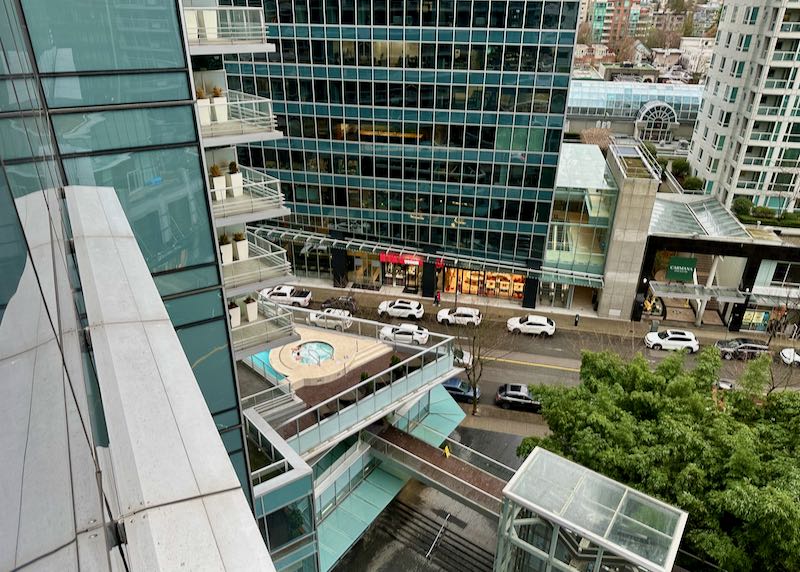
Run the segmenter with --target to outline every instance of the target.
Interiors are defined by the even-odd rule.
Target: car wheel
[[[378,311],[378,316],[382,318],[385,316],[385,312],[381,311]]]
[[[657,350],[661,350],[662,348],[663,347],[659,344],[654,344],[652,347],[652,349]]]
[[[722,357],[726,360],[731,360],[732,358],[732,356],[730,352],[725,352]]]
[[[501,408],[506,410],[510,409],[510,404],[506,402],[501,402],[500,406]]]
[[[512,334],[517,335],[519,335],[521,332],[522,331],[518,328],[514,328],[512,331]]]
[[[543,331],[538,334],[539,339],[540,338],[544,338],[548,337],[547,333]]]
[[[298,307],[301,305],[297,302],[293,302],[292,305],[294,307]]]

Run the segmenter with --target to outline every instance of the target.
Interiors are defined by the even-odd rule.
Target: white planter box
[[[243,196],[243,178],[242,173],[238,172],[237,173],[229,174],[227,175],[228,181],[228,187],[231,188],[233,198],[234,197]]]
[[[247,303],[246,306],[247,321],[252,322],[256,321],[258,317],[258,305],[257,301],[255,302]]]
[[[212,177],[212,188],[214,192],[214,200],[222,200],[225,198],[226,190],[226,179],[223,175],[218,177]]]
[[[228,264],[233,262],[233,244],[229,243],[230,244],[224,244],[219,246],[222,259],[222,264]]]
[[[241,241],[235,241],[236,248],[236,252],[237,260],[244,260],[248,259],[249,255],[248,242],[246,239]]]
[[[229,309],[230,322],[231,328],[235,328],[241,325],[241,308],[237,306],[237,307],[233,309]]]
[[[218,33],[217,12],[214,10],[202,10],[202,19],[204,35],[206,39],[214,39],[218,38]]]
[[[211,100],[208,98],[204,98],[202,99],[198,99],[197,102],[198,115],[201,126],[207,126],[211,124]]]
[[[211,101],[212,101],[212,107],[214,111],[214,122],[227,122],[228,120],[227,97],[213,97]]]

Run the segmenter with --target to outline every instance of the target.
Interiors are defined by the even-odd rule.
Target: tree
[[[694,30],[693,19],[694,15],[691,11],[686,13],[684,22],[683,31],[683,36],[694,36]]]
[[[581,368],[581,386],[571,388],[544,386],[531,387],[531,392],[540,396],[542,413],[552,433],[545,438],[526,438],[518,449],[518,455],[525,456],[537,445],[565,456],[585,466],[686,510],[690,514],[681,547],[731,572],[754,570],[780,572],[800,569],[800,449],[800,395],[794,391],[771,391],[770,368],[783,368],[780,364],[771,367],[768,357],[750,362],[735,391],[714,389],[722,361],[717,350],[710,347],[702,351],[693,370],[685,369],[682,354],[669,356],[653,369],[642,355],[626,361],[611,353],[584,353]]]
[[[741,196],[734,199],[732,205],[732,209],[734,213],[738,216],[745,216],[750,215],[753,205],[752,201],[746,197],[741,197]]]
[[[702,178],[691,176],[687,176],[684,180],[682,185],[685,190],[699,190],[703,188],[704,182]]]
[[[679,46],[680,42],[680,35],[678,33],[657,28],[651,28],[647,33],[643,41],[648,48],[675,48]]]
[[[473,392],[472,409],[472,415],[478,415],[478,406],[477,393],[482,376],[485,362],[489,360],[491,352],[500,348],[503,338],[483,325],[477,326],[459,326],[456,330],[456,335],[458,346],[457,350],[469,354],[468,363],[464,370],[467,380]],[[484,317],[487,312],[483,311]]]
[[[686,177],[690,174],[691,170],[690,164],[687,160],[683,159],[675,159],[672,164],[672,173],[676,178],[680,180]]]
[[[636,55],[636,44],[638,40],[632,36],[623,36],[614,40],[609,47],[615,53],[615,62],[630,62],[634,60]]]
[[[578,34],[577,43],[582,44],[590,45],[594,43],[592,26],[590,22],[585,21],[580,24],[578,30]]]

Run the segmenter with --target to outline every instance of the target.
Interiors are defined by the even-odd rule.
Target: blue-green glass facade
[[[288,138],[240,149],[240,161],[279,177],[293,213],[289,224],[313,232],[343,231],[360,238],[534,266],[542,262],[553,197],[579,3],[555,1],[468,1],[304,0],[297,2],[268,0],[264,5],[270,36],[278,44],[277,52],[259,60],[243,56],[224,56],[230,88],[270,97]]]
[[[92,3],[85,0],[38,1],[20,0],[27,37],[3,31],[3,39],[22,46],[28,38],[32,49],[31,66],[1,62],[0,82],[23,95],[0,102],[0,111],[24,112],[0,118],[0,155],[7,164],[8,181],[18,192],[35,179],[37,160],[52,157],[66,184],[114,187],[162,296],[246,494],[251,492],[225,305],[192,98],[189,63],[184,47],[179,4],[176,0]],[[48,132],[41,117],[23,110],[36,107],[41,92],[52,127],[55,149],[39,134]]]

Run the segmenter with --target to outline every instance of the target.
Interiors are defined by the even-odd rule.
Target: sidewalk
[[[526,437],[531,436],[544,437],[550,434],[549,428],[541,416],[537,414],[502,409],[493,405],[485,404],[479,404],[479,413],[476,417],[471,414],[472,408],[470,404],[458,403],[466,415],[458,427],[477,429]]]
[[[479,308],[484,316],[484,321],[503,322],[509,318],[527,313],[535,313],[549,317],[556,323],[557,329],[564,331],[582,332],[622,337],[634,337],[640,339],[651,329],[651,319],[637,322],[600,318],[595,315],[551,308],[525,309],[517,302],[500,299],[459,294],[458,304]],[[382,300],[401,298],[417,300],[422,303],[427,314],[434,315],[441,308],[452,307],[455,303],[455,294],[441,293],[441,306],[437,308],[431,299],[424,298],[419,294],[404,294],[401,287],[383,286],[380,291],[370,291],[351,288],[333,288],[328,279],[316,279],[302,278],[289,282],[294,285],[313,290],[313,300],[318,303],[330,297],[348,295],[354,297],[361,309],[359,316],[371,319],[377,319],[376,308]],[[668,327],[693,331],[701,345],[710,345],[718,340],[739,337],[748,337],[766,341],[770,335],[760,332],[730,332],[723,326],[706,324],[698,328],[690,324],[665,322],[661,320],[658,329],[664,329]],[[776,349],[792,345],[789,341],[775,336],[769,346]],[[575,322],[576,315],[580,316],[576,327]]]

